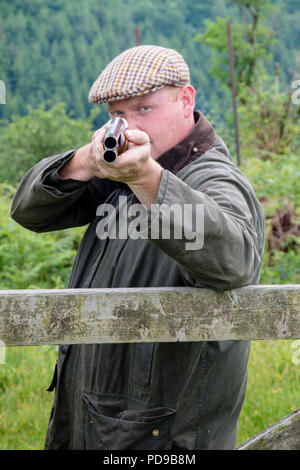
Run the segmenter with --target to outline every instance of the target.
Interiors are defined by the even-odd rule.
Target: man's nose
[[[128,125],[127,130],[140,130],[140,127],[135,123],[129,123],[128,121]]]
[[[129,116],[126,116],[125,118],[127,122],[128,126],[127,130],[141,130],[140,124],[139,124],[138,120],[133,117]]]

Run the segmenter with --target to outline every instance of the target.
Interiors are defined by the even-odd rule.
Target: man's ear
[[[184,117],[189,118],[193,112],[195,105],[195,97],[196,93],[194,88],[190,85],[186,85],[181,88],[180,97],[181,100],[183,105],[184,113]]]

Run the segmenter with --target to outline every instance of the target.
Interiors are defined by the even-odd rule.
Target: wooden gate
[[[261,285],[245,287],[223,292],[205,289],[185,288],[135,288],[89,289],[35,290],[0,290],[0,342],[6,346],[47,345],[90,343],[166,342],[239,340],[268,340],[300,338],[300,285]],[[300,449],[300,409],[289,415],[241,445],[238,449]]]

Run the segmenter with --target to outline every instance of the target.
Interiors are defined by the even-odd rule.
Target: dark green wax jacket
[[[225,145],[202,114],[195,111],[196,126],[189,136],[158,159],[164,168],[153,217],[145,216],[140,228],[143,237],[109,237],[101,239],[99,222],[103,221],[102,204],[107,203],[115,207],[118,220],[128,223],[121,215],[125,203],[127,211],[138,201],[126,184],[95,178],[88,182],[59,179],[58,170],[73,155],[73,151],[43,159],[24,176],[14,197],[11,214],[17,222],[31,230],[42,232],[89,224],[76,258],[68,287],[87,288],[186,286],[223,290],[258,283],[264,246],[264,221],[262,209],[248,180],[234,164]],[[55,397],[46,440],[47,449],[216,449],[232,449],[235,444],[238,417],[243,403],[246,388],[249,342],[245,341],[72,345],[60,348],[55,379]],[[184,219],[183,237],[163,238],[161,224],[167,216],[165,208],[175,204],[182,208],[191,205],[203,208],[203,246],[188,250],[186,243],[191,241],[195,224]],[[172,222],[170,234],[175,233],[176,222]],[[108,230],[122,230],[121,224]]]

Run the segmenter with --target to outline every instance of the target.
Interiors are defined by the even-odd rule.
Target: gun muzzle
[[[111,163],[115,161],[118,155],[122,153],[126,150],[127,146],[127,142],[123,133],[128,126],[127,122],[124,118],[115,117],[110,120],[104,137],[103,144],[104,151],[103,156],[104,161]]]

